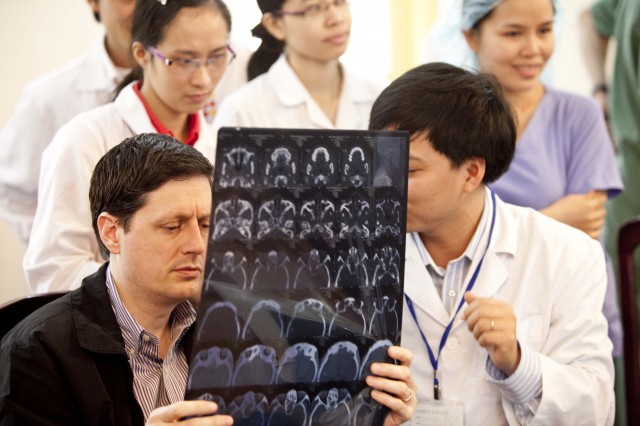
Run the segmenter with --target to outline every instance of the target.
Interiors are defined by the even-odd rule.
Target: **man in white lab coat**
[[[557,424],[604,425],[613,423],[614,408],[612,348],[602,310],[606,284],[603,252],[599,244],[583,233],[528,209],[504,203],[486,186],[506,171],[515,151],[516,129],[511,110],[493,77],[473,74],[447,64],[431,63],[410,70],[384,90],[372,108],[370,129],[405,129],[411,133],[407,219],[407,240],[402,345],[414,352],[413,375],[418,385],[418,403],[413,424],[499,425],[504,424]]]

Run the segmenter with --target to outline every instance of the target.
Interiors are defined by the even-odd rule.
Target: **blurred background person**
[[[24,259],[24,266],[31,292],[42,292],[75,288],[81,280],[103,263],[91,227],[88,203],[86,199],[91,173],[96,163],[107,150],[126,138],[141,133],[157,133],[168,134],[189,145],[208,146],[201,142],[215,140],[212,127],[205,119],[202,110],[235,54],[228,44],[231,19],[225,4],[220,0],[187,0],[163,2],[144,0],[137,1],[132,24],[132,50],[137,66],[120,85],[121,89],[114,102],[79,115],[61,128],[43,155],[38,204],[33,230]]]
[[[598,105],[592,100],[583,96],[556,89],[541,82],[541,76],[555,48],[554,23],[556,2],[551,0],[463,0],[461,26],[468,46],[474,54],[480,71],[495,75],[516,114],[518,136],[515,155],[506,173],[489,186],[506,202],[533,208],[546,215],[583,231],[595,239],[599,239],[604,223],[607,200],[619,194],[622,188],[607,127]],[[614,345],[613,355],[620,356],[622,346],[622,332],[613,269],[608,261],[608,287],[603,310],[609,323],[609,335]]]
[[[0,216],[23,241],[27,244],[36,210],[41,155],[60,127],[78,114],[109,102],[113,100],[116,87],[136,64],[131,54],[131,20],[136,0],[87,0],[97,22],[103,23],[103,31],[87,53],[58,69],[46,74],[27,85],[15,109],[14,114],[0,132]],[[212,98],[205,106],[205,111],[212,119],[217,105],[228,93],[247,82],[245,68],[251,51],[240,44],[234,47],[239,59],[223,77],[223,82]]]
[[[251,81],[245,86],[226,98],[215,117],[215,126],[346,129],[363,129],[367,128],[369,111],[375,99],[384,86],[384,82],[359,77],[349,71],[340,61],[340,57],[346,52],[349,41],[351,28],[351,12],[347,0],[322,0],[316,1],[294,0],[257,0],[262,14],[261,22],[252,30],[253,35],[261,39],[261,44],[248,62],[248,77]]]
[[[604,230],[605,245],[608,252],[614,260],[613,264],[617,267],[617,239],[620,225],[627,220],[640,215],[640,71],[638,66],[640,55],[640,2],[633,0],[601,0],[583,12],[581,30],[585,59],[593,81],[593,95],[600,103],[609,119],[609,124],[616,147],[617,163],[625,189],[623,193],[609,202]],[[625,424],[623,369],[619,361],[616,365],[616,385],[618,409],[617,424]],[[605,71],[605,64],[611,40],[615,40],[615,60],[609,85]],[[640,271],[640,253],[636,253],[635,268]],[[636,278],[636,288],[640,288],[640,274]]]
[[[87,53],[56,70],[46,74],[27,85],[16,107],[14,114],[0,133],[0,215],[24,243],[28,242],[37,203],[38,181],[42,153],[60,127],[78,114],[109,102],[117,85],[135,64],[130,52],[131,42],[131,20],[136,0],[87,0],[96,20],[103,24],[104,30]]]

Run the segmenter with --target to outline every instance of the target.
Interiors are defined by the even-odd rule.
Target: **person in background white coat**
[[[603,248],[587,234],[530,209],[504,203],[486,186],[506,171],[514,155],[517,131],[512,110],[494,77],[484,74],[477,75],[444,63],[430,63],[409,71],[384,90],[371,109],[370,129],[408,130],[411,134],[408,189],[407,230],[402,345],[415,354],[411,372],[419,388],[415,420],[419,425],[422,417],[431,417],[431,424],[463,424],[468,425],[543,424],[612,425],[614,412],[612,344],[607,335],[607,322],[602,312],[606,283]]]
[[[361,78],[351,73],[338,60],[346,52],[351,28],[351,14],[347,0],[257,0],[263,14],[261,23],[253,29],[254,36],[261,38],[263,42],[249,60],[248,73],[249,83],[226,98],[221,104],[214,121],[215,127],[229,126],[285,128],[354,129],[366,129],[371,106],[385,84]]]
[[[157,133],[168,134],[199,149],[204,145],[202,141],[215,140],[211,126],[205,121],[202,110],[234,55],[228,43],[231,20],[228,9],[221,0],[187,0],[166,2],[137,0],[132,26],[133,54],[138,66],[122,84],[123,88],[113,102],[79,115],[62,127],[43,154],[38,205],[31,236],[23,262],[30,290],[37,293],[58,290],[67,290],[77,287],[83,277],[94,271],[103,262],[92,232],[87,195],[92,171],[101,156],[124,139],[140,133]]]
[[[14,114],[0,132],[0,218],[5,221],[24,243],[28,243],[37,204],[41,154],[61,127],[76,115],[112,101],[117,86],[136,64],[131,54],[131,20],[136,0],[87,0],[97,20],[104,25],[104,32],[86,54],[39,78],[27,85],[16,107]],[[210,121],[217,107],[225,96],[247,82],[246,67],[251,52],[248,48],[231,43],[238,57],[227,69],[215,91],[212,99],[204,108],[211,114]]]
[[[60,127],[78,114],[109,102],[117,85],[135,64],[130,54],[131,38],[131,20],[136,0],[87,0],[97,21],[103,24],[104,32],[85,55],[75,59],[59,69],[46,74],[32,82],[26,87],[16,107],[15,113],[0,132],[0,215],[24,243],[28,241],[36,209],[41,155]]]

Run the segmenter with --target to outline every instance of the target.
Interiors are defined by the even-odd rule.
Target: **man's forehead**
[[[157,188],[145,194],[142,208],[154,206],[147,209],[165,216],[176,215],[174,216],[184,215],[195,208],[199,210],[204,209],[210,211],[212,200],[212,194],[209,180],[203,176],[195,176],[190,178],[169,180]]]

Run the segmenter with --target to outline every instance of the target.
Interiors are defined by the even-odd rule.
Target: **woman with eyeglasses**
[[[224,99],[213,122],[217,126],[341,129],[366,129],[371,106],[384,86],[382,82],[369,81],[352,74],[339,61],[347,49],[351,27],[351,13],[347,0],[258,0],[258,5],[263,14],[261,21],[253,30],[253,35],[261,39],[262,43],[250,59],[247,71],[250,82]]]
[[[227,6],[220,0],[137,0],[132,23],[132,52],[137,66],[121,85],[115,101],[76,117],[60,129],[43,155],[38,204],[32,232],[24,260],[24,265],[29,285],[33,292],[69,290],[103,263],[90,221],[88,194],[89,183],[94,166],[109,149],[126,138],[143,133],[159,133],[171,135],[183,142],[204,151],[204,140],[215,141],[214,132],[201,112],[234,55],[228,43],[231,20]],[[211,161],[215,159],[206,152]]]
[[[550,217],[581,230],[596,239],[600,238],[606,214],[605,205],[609,198],[621,193],[622,183],[616,165],[611,141],[601,109],[594,101],[579,95],[555,89],[541,82],[541,75],[555,48],[554,19],[557,6],[557,0],[464,0],[462,7],[462,27],[467,44],[474,54],[480,71],[493,74],[499,81],[507,99],[513,106],[518,122],[518,136],[515,154],[508,171],[490,186],[506,202],[536,209]],[[608,261],[608,287],[603,311],[609,323],[609,336],[614,344],[613,354],[617,356],[621,354],[622,332],[613,271]]]

